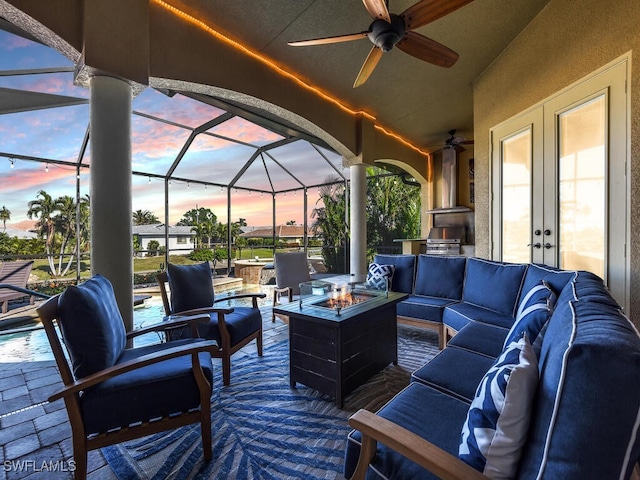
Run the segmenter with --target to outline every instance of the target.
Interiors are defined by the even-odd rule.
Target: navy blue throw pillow
[[[126,345],[126,334],[122,317],[117,305],[113,288],[109,280],[99,274],[79,286],[69,286],[60,296],[58,301],[59,315],[58,321],[64,342],[68,350],[72,365],[74,377],[79,379],[115,365]]]
[[[371,289],[382,290],[391,290],[392,281],[395,270],[395,265],[384,265],[376,263],[371,263],[368,270],[366,281],[366,287]]]
[[[176,265],[169,263],[167,268],[168,280],[171,292],[171,301],[172,313],[180,312],[193,309],[210,307],[213,305],[214,295],[211,269],[208,262],[191,265]]]

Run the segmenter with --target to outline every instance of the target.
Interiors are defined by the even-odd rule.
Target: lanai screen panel
[[[0,152],[11,154],[30,156],[46,159],[66,161],[76,164],[89,119],[89,105],[84,105],[37,110],[0,115]]]
[[[172,165],[191,133],[192,130],[165,123],[134,114],[132,120],[132,168],[134,172],[150,173],[164,176]]]
[[[174,177],[223,185],[228,185],[257,149],[203,133],[196,137],[174,171]]]
[[[284,137],[272,131],[262,127],[241,117],[236,116],[224,122],[219,125],[208,130],[208,132],[241,142],[253,145],[257,147],[263,146],[283,139]]]
[[[134,98],[132,105],[132,110],[136,112],[187,127],[187,128],[194,129],[207,122],[225,113],[223,110],[217,108],[178,94],[170,97],[152,88],[147,88]]]

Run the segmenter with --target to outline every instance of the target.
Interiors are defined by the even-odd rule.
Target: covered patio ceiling
[[[133,174],[141,181],[154,179],[255,192],[273,195],[349,180],[349,169],[342,166],[342,159],[322,141],[295,125],[207,95],[174,91],[162,91],[146,88],[132,100],[132,142]],[[16,162],[26,161],[25,169],[42,169],[41,164],[73,167],[80,173],[92,162],[89,141],[89,90],[73,85],[74,64],[53,49],[28,39],[29,35],[16,36],[20,30],[6,23],[0,33],[0,45],[3,51],[0,62],[0,132],[0,156],[8,158],[12,168]]]

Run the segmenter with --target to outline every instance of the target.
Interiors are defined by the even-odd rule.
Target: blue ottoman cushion
[[[478,384],[494,362],[494,358],[454,347],[448,347],[439,353],[426,364],[412,374],[411,380],[423,383],[469,403],[473,400]]]
[[[509,331],[506,328],[475,321],[470,323],[463,328],[448,342],[448,347],[452,346],[478,353],[494,358],[498,357],[503,349],[506,336]]]

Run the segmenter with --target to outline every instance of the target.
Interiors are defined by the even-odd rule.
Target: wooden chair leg
[[[87,476],[87,452],[84,445],[84,441],[81,439],[75,440],[74,438],[73,443],[73,452],[75,465],[74,476],[74,480],[85,480]]]
[[[230,385],[230,377],[231,363],[230,354],[228,350],[223,353],[222,360],[223,385],[226,386]]]
[[[258,356],[262,357],[263,355],[263,336],[262,325],[259,331],[256,340],[257,350]]]
[[[211,413],[210,404],[206,404],[201,406],[201,430],[203,446],[203,452],[205,461],[208,462],[212,460],[212,440]]]

